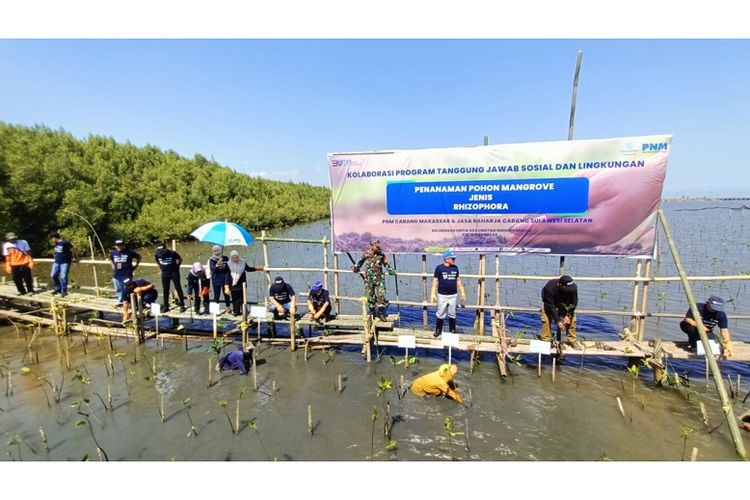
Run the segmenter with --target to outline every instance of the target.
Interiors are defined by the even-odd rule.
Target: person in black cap
[[[560,341],[561,331],[566,330],[568,345],[577,350],[583,349],[576,337],[576,323],[575,312],[578,302],[577,286],[570,275],[564,275],[559,278],[548,281],[543,288],[541,294],[543,305],[541,312],[541,341],[552,341],[551,325],[555,324],[557,328],[557,337]]]
[[[113,284],[118,297],[118,307],[122,306],[126,301],[126,292],[124,284],[124,279],[132,279],[134,273],[141,261],[141,256],[135,251],[125,246],[124,241],[119,239],[115,241],[115,249],[110,252],[110,263],[113,269]]]
[[[728,320],[724,310],[724,300],[720,297],[715,295],[711,295],[704,304],[696,304],[708,338],[715,338],[713,332],[713,328],[717,326],[720,330],[721,338],[721,343],[725,356],[729,357],[732,355],[731,342],[728,326]],[[681,321],[680,326],[681,330],[688,335],[691,351],[697,350],[697,343],[700,338],[695,320],[690,309],[688,309],[685,318]]]
[[[138,279],[124,278],[123,283],[125,294],[125,299],[123,303],[123,323],[129,319],[130,305],[130,295],[134,293],[142,300],[144,308],[149,308],[151,304],[156,302],[158,297],[158,293],[153,284],[144,279]]]
[[[162,311],[169,311],[170,307],[169,301],[170,295],[170,284],[173,283],[178,297],[180,308],[180,312],[185,312],[185,303],[184,294],[180,282],[180,274],[179,270],[182,263],[182,258],[177,252],[170,249],[163,243],[159,243],[156,248],[155,255],[155,259],[161,271],[161,279],[163,290],[163,301],[164,305]]]
[[[281,276],[277,276],[272,284],[269,288],[269,303],[270,301],[269,311],[274,312],[274,319],[278,319],[285,318],[296,313],[296,297],[295,292],[291,285],[285,282]]]

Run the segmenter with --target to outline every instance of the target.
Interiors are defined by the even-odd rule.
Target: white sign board
[[[707,339],[710,346],[711,350],[714,355],[718,355],[721,354],[720,347],[717,341],[712,339]],[[697,344],[697,355],[701,356],[705,356],[706,354],[703,344],[700,340]]]
[[[460,335],[448,332],[442,333],[442,343],[443,347],[450,346],[455,347],[459,347],[459,336]]]
[[[209,311],[212,315],[216,315],[220,314],[221,310],[221,305],[217,302],[210,302],[209,305]]]
[[[150,306],[150,310],[152,315],[157,316],[161,314],[161,305],[158,303],[151,303]]]
[[[250,316],[254,318],[266,318],[267,316],[267,312],[268,312],[265,306],[255,305],[251,305],[250,308]]]
[[[412,348],[412,349],[416,348],[416,337],[413,335],[398,335],[398,347],[403,348]]]
[[[548,341],[542,341],[533,339],[529,341],[529,353],[536,353],[548,355],[551,353],[551,343]]]

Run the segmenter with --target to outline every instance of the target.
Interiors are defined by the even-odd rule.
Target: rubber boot
[[[437,338],[437,337],[441,336],[444,322],[444,319],[440,318],[436,318],[436,326],[435,331],[433,335],[433,337]]]
[[[385,306],[382,306],[378,308],[378,318],[382,321],[387,321],[387,317],[386,308]]]
[[[450,317],[448,318],[449,322],[449,332],[455,334],[456,332],[456,318],[452,318]]]

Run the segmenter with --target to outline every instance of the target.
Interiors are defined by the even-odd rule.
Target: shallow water
[[[252,376],[213,372],[213,386],[207,389],[209,346],[193,342],[186,353],[183,344],[167,342],[163,351],[152,339],[135,354],[135,345],[118,338],[115,348],[125,356],[115,359],[115,376],[108,377],[105,366],[109,343],[89,336],[86,355],[78,333],[72,339],[70,371],[61,364],[56,339],[48,332],[40,338],[39,366],[23,360],[28,334],[8,326],[0,330],[0,362],[4,389],[8,370],[12,372],[13,396],[0,392],[0,427],[5,460],[98,460],[88,423],[76,428],[76,423],[86,418],[70,405],[84,398],[80,411],[88,414],[96,438],[111,460],[502,460],[679,460],[696,446],[699,460],[735,460],[735,452],[712,384],[706,387],[703,362],[674,362],[671,368],[690,377],[690,388],[655,388],[646,369],[634,380],[621,360],[587,360],[579,367],[577,357],[565,358],[553,384],[548,363],[539,378],[534,356],[524,358],[522,366],[511,366],[512,376],[502,380],[490,355],[470,375],[465,353],[453,356],[461,367],[456,381],[471,404],[465,407],[441,398],[418,399],[409,393],[401,400],[396,389],[403,374],[406,383],[444,363],[447,354],[417,351],[419,363],[407,370],[390,362],[403,356],[399,349],[384,352],[380,361],[367,365],[356,348],[340,350],[332,355],[316,350],[306,362],[303,352],[265,346],[259,349],[258,391],[254,390]],[[692,211],[713,206],[741,206],[741,202],[699,203],[665,203],[667,215],[689,274],[738,274],[746,271],[748,247],[743,235],[749,234],[747,210],[713,209]],[[619,310],[631,304],[632,284],[581,284],[581,307]],[[566,271],[573,275],[632,276],[636,267],[633,259],[566,258]],[[270,243],[271,266],[319,266],[323,260],[320,246]],[[745,282],[716,282],[696,287],[697,296],[718,292],[729,300],[728,314],[747,314],[750,310]],[[501,257],[501,273],[557,275],[558,257]],[[583,314],[579,319],[580,337],[613,339],[629,319]],[[651,287],[649,310],[683,313],[687,306],[679,282]],[[502,303],[536,307],[541,281],[502,283]],[[330,232],[326,221],[273,232],[274,236],[318,239]],[[676,320],[647,320],[647,335],[682,340]],[[511,335],[521,331],[528,337],[538,330],[538,314],[518,314],[508,319]],[[404,276],[399,284],[399,298],[421,301],[421,281]],[[750,373],[745,363],[721,362],[725,375],[743,377],[741,397],[747,392]],[[185,261],[206,260],[210,246],[201,244],[178,244]],[[249,274],[249,300],[257,300],[265,294],[265,273]],[[313,273],[283,273],[299,292],[321,275]],[[383,428],[385,398],[389,403],[395,449],[387,450]],[[252,419],[256,427],[246,426],[234,436],[221,401],[233,421],[238,398],[242,422]],[[656,275],[676,275],[665,246],[661,244]],[[65,376],[61,404],[54,404],[51,388],[36,376],[49,375],[58,383]],[[354,297],[362,292],[357,277],[344,274],[341,292]],[[749,340],[748,321],[729,321],[734,339]],[[420,271],[418,256],[397,256],[398,270]],[[91,268],[75,265],[72,277],[81,284],[92,284]],[[421,310],[401,307],[402,323],[421,324]],[[263,263],[260,243],[243,250],[250,263]],[[463,273],[477,272],[477,258],[463,256],[458,263]],[[384,399],[375,394],[381,376],[394,381]],[[459,315],[460,329],[469,330],[474,313],[462,309]],[[96,393],[106,401],[110,383],[115,411],[107,411]],[[38,427],[44,428],[51,446],[48,455],[42,448]],[[449,437],[444,426],[445,417],[453,418],[454,432],[469,432]],[[308,434],[307,405],[312,405],[314,433]],[[166,422],[161,423],[159,390],[164,394]],[[476,300],[476,283],[468,282],[469,302]],[[87,384],[72,379],[78,369],[91,383]],[[155,280],[155,270],[145,268],[140,276]],[[344,392],[334,390],[338,375],[343,377]],[[191,435],[187,411],[195,423],[198,435]],[[429,256],[427,270],[432,270],[440,258]],[[388,295],[395,298],[395,284],[389,277]],[[344,312],[358,312],[357,304],[345,304]],[[706,405],[708,424],[704,422],[699,402]],[[738,415],[746,409],[739,400],[733,408]],[[23,365],[37,373],[21,376]],[[99,268],[100,284],[109,271]],[[378,411],[373,438],[373,407]],[[350,266],[344,254],[340,266]],[[188,412],[182,402],[190,397]],[[150,370],[156,357],[156,375]],[[34,272],[46,273],[40,264]],[[494,285],[488,298],[494,302]],[[625,417],[616,401],[620,397]]]

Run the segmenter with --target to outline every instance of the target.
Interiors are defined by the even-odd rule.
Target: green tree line
[[[28,241],[37,257],[47,248],[47,233],[57,230],[84,253],[88,253],[88,236],[93,235],[83,217],[92,224],[105,246],[111,246],[114,239],[123,238],[130,246],[141,246],[161,240],[187,240],[191,232],[204,223],[214,220],[227,220],[238,223],[249,230],[288,226],[329,217],[330,189],[303,183],[273,181],[239,173],[197,154],[191,159],[151,146],[137,147],[129,143],[117,143],[111,138],[93,135],[81,140],[62,130],[52,130],[43,126],[26,127],[0,123],[0,234],[12,231]]]

